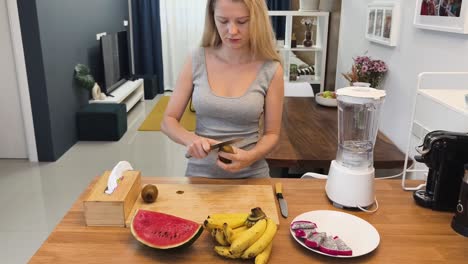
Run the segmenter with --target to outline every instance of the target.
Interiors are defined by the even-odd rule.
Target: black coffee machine
[[[458,199],[461,184],[464,174],[464,164],[468,163],[468,133],[459,133],[440,130],[436,130],[428,133],[425,137],[422,145],[417,148],[419,155],[414,157],[416,161],[426,164],[429,169],[426,184],[426,189],[416,191],[413,196],[417,204],[424,207],[431,208],[434,210],[447,211],[455,211]]]
[[[465,172],[463,180],[461,186],[459,196],[456,207],[456,211],[451,224],[452,228],[458,233],[468,238],[468,164],[465,164]]]

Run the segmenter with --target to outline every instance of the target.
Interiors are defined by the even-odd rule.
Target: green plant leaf
[[[77,64],[75,67],[75,74],[77,75],[81,75],[81,76],[85,75],[89,75],[90,74],[90,70],[89,69],[86,65],[82,64]]]
[[[75,80],[76,80],[79,86],[85,89],[90,90],[92,89],[95,83],[93,76],[89,75],[79,75],[75,76]]]

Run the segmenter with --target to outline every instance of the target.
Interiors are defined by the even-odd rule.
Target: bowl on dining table
[[[337,107],[337,105],[336,94],[333,92],[328,92],[330,93],[324,92],[320,92],[315,95],[315,100],[317,104],[328,107]]]

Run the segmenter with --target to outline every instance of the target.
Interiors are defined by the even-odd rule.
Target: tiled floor
[[[39,247],[80,194],[93,178],[106,170],[112,169],[119,160],[128,160],[136,170],[140,170],[144,176],[184,176],[186,161],[184,157],[185,148],[173,142],[160,132],[137,132],[138,128],[159,98],[153,100],[141,102],[128,114],[128,130],[119,142],[78,142],[57,161],[50,163],[33,163],[23,160],[0,160],[0,263],[26,263]]]

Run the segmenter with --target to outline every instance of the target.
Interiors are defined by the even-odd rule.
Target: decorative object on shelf
[[[441,31],[465,34],[468,34],[468,3],[462,3],[467,1],[457,0],[417,0],[416,5],[414,19],[414,25],[420,28]]]
[[[300,0],[299,5],[300,5],[299,10],[300,11],[317,11],[319,7],[319,0]]]
[[[400,7],[399,3],[393,2],[381,2],[377,1],[369,3],[367,10],[366,37],[370,41],[389,46],[396,46],[398,38],[399,33],[400,21]]]
[[[305,38],[303,41],[304,48],[305,47],[309,47],[313,46],[312,35],[312,29],[313,25],[316,25],[316,23],[314,19],[310,18],[303,18],[300,23],[304,25],[306,29],[305,34]]]
[[[310,66],[306,64],[301,64],[303,65],[299,65],[297,72],[298,72],[298,75],[315,75],[315,71],[313,66]]]
[[[388,69],[387,65],[381,60],[374,60],[368,56],[359,56],[353,59],[354,63],[350,72],[343,74],[344,78],[349,81],[351,85],[355,84],[359,82],[364,83],[370,83],[370,87],[378,89],[380,84]]]
[[[290,67],[290,73],[289,80],[292,81],[296,81],[298,78],[298,69],[296,64],[291,64]]]
[[[292,33],[291,42],[291,48],[296,48],[297,46],[297,41],[295,33]]]
[[[89,69],[86,65],[82,64],[77,64],[75,67],[75,74],[74,78],[77,82],[80,87],[90,91],[94,100],[101,100],[105,99],[105,95],[101,93],[101,90],[99,86],[95,81],[94,77],[90,74],[90,70]]]
[[[106,95],[100,91],[102,90],[98,84],[99,83],[95,83],[91,91],[92,97],[95,100],[104,100],[106,97]]]

